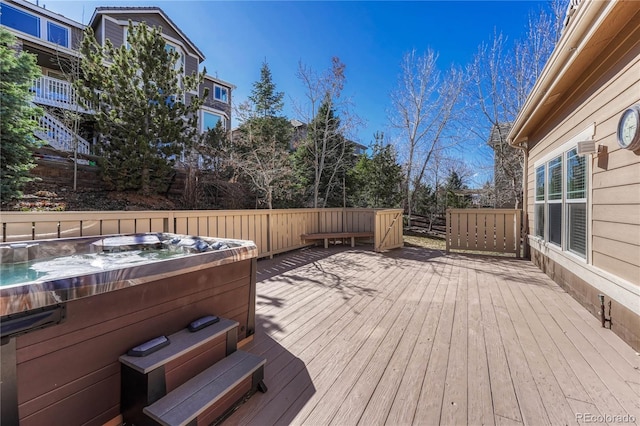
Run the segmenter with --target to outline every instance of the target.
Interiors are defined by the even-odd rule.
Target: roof
[[[631,1],[627,2],[619,1],[606,2],[600,1],[588,1],[576,2],[572,1],[568,13],[567,25],[536,83],[515,120],[508,137],[512,145],[519,145],[528,141],[528,136],[538,129],[543,121],[557,110],[566,105],[567,97],[580,81],[580,77],[588,68],[593,66],[593,59],[603,52],[603,50],[617,34],[619,28],[629,22],[639,10],[640,2]]]
[[[127,7],[106,6],[102,7],[97,7],[94,12],[89,25],[92,27],[99,16],[105,14],[131,14],[154,13],[158,14],[171,25],[172,29],[176,31],[200,57],[202,62],[205,58],[204,54],[202,52],[167,15],[161,8],[155,6],[145,7]]]

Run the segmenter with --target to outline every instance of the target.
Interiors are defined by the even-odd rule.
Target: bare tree
[[[348,168],[354,165],[353,151],[349,138],[360,124],[360,120],[352,111],[350,99],[342,96],[346,79],[345,66],[338,57],[333,57],[331,67],[320,75],[309,66],[299,63],[297,75],[304,87],[306,100],[302,106],[296,106],[296,111],[308,125],[306,137],[301,143],[296,152],[296,166],[309,189],[312,207],[326,207],[329,199],[341,189],[343,200],[345,195],[345,177]]]
[[[414,50],[404,55],[401,65],[401,71],[396,89],[391,95],[391,110],[389,117],[392,126],[401,133],[399,151],[405,158],[405,206],[407,213],[411,216],[414,194],[413,188],[421,184],[430,162],[437,151],[446,149],[457,142],[449,138],[450,126],[453,122],[455,110],[462,88],[462,73],[453,68],[443,78],[436,65],[438,55],[430,49],[421,56]]]
[[[500,33],[496,32],[490,43],[481,44],[472,62],[467,68],[467,79],[469,83],[465,92],[467,103],[468,122],[473,124],[469,129],[478,137],[485,141],[493,150],[494,179],[495,201],[497,206],[510,205],[520,209],[522,202],[522,171],[524,164],[524,152],[509,145],[507,138],[511,125],[525,101],[540,74],[560,35],[564,6],[567,0],[553,0],[550,4],[550,11],[542,10],[530,15],[526,34],[522,39],[516,40],[510,48],[507,39]]]
[[[291,159],[287,146],[290,135],[290,127],[286,118],[273,116],[263,117],[253,106],[250,102],[244,102],[237,109],[237,118],[242,123],[238,137],[234,137],[228,155],[231,167],[248,179],[260,202],[265,204],[267,208],[272,209],[274,200],[285,196],[288,191],[292,174]]]

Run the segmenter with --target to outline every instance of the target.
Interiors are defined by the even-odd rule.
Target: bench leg
[[[352,236],[351,239],[351,246],[352,248],[355,247],[355,237]]]
[[[328,247],[328,238],[324,238],[324,248],[327,249]]]

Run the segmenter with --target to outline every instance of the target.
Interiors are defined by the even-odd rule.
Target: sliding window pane
[[[548,203],[548,216],[549,238],[549,242],[556,244],[561,246],[562,242],[562,203]]]
[[[534,225],[535,229],[535,236],[542,238],[544,238],[544,214],[545,204],[541,203],[535,205],[535,215],[534,219],[535,223]]]
[[[10,6],[4,3],[2,3],[0,7],[1,21],[2,25],[31,35],[40,38],[40,19],[37,17],[21,10]]]
[[[575,149],[568,152],[567,157],[567,199],[582,199],[586,198],[586,161],[584,156],[578,156]]]
[[[548,200],[562,200],[562,157],[559,157],[550,161],[548,167],[549,168],[548,179],[549,184],[548,191]]]
[[[48,41],[52,42],[64,47],[68,47],[68,29],[50,22],[48,22],[47,25],[48,37]]]
[[[586,227],[587,223],[586,218],[586,204],[582,203],[567,203],[568,213],[568,250],[583,257],[586,257]]]
[[[535,201],[544,201],[545,197],[545,165],[536,168],[536,190]]]

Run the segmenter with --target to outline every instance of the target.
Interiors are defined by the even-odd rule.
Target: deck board
[[[269,392],[254,395],[223,423],[227,425],[325,425],[492,424],[501,425],[584,424],[575,414],[610,415],[632,415],[640,423],[640,356],[610,331],[600,328],[598,321],[530,262],[514,259],[444,253],[409,247],[382,254],[340,246],[327,249],[309,248],[258,262],[256,337],[242,349],[266,357],[265,380]]]

